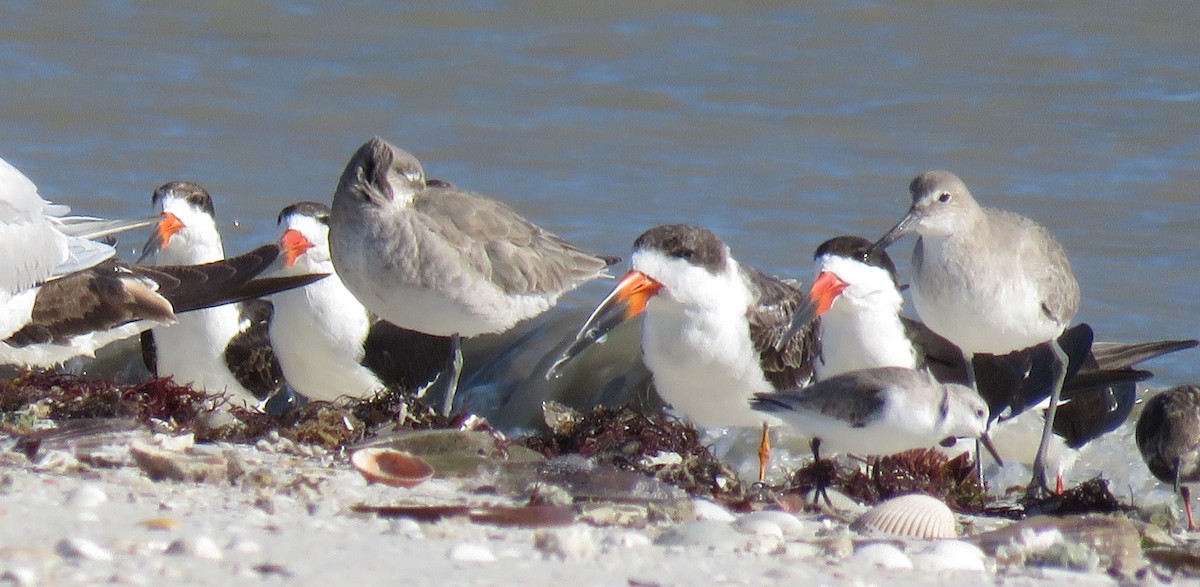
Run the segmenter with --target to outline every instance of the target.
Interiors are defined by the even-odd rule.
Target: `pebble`
[[[164,554],[187,556],[209,560],[220,560],[224,557],[222,550],[212,538],[205,536],[187,537],[177,539],[170,543],[165,550]]]
[[[711,501],[699,499],[691,501],[696,520],[705,521],[712,521],[730,523],[735,521],[737,517],[725,508]]]
[[[680,524],[668,530],[654,542],[661,546],[701,546],[728,549],[738,548],[746,543],[746,536],[736,530],[728,523],[709,520],[699,520]]]
[[[987,558],[984,552],[977,546],[958,540],[942,540],[934,543],[924,550],[911,557],[912,563],[918,570],[931,571],[985,571]]]
[[[82,483],[67,494],[64,505],[72,509],[78,510],[93,509],[108,501],[108,497],[104,491],[95,483]]]
[[[868,569],[879,568],[895,570],[913,569],[914,565],[911,559],[897,547],[889,543],[883,542],[864,544],[858,548],[846,561],[846,565],[851,568]]]
[[[784,535],[783,531],[778,524],[770,520],[758,519],[752,519],[748,520],[740,519],[731,524],[735,529],[744,534],[775,538],[782,542]]]
[[[452,547],[449,553],[450,558],[459,562],[467,562],[476,563],[493,562],[497,560],[496,556],[484,545],[473,543],[461,543]]]
[[[768,522],[779,528],[784,537],[790,538],[813,537],[821,525],[814,523],[807,525],[794,515],[789,513],[777,510],[762,510],[742,515],[734,524],[739,527],[754,524],[760,522]]]
[[[61,539],[55,546],[55,550],[61,557],[97,561],[109,561],[113,560],[113,553],[92,541],[84,538],[74,537]]]
[[[628,530],[606,537],[603,542],[604,546],[611,548],[638,548],[652,545],[652,540],[645,534],[637,531]]]
[[[261,552],[262,549],[260,543],[241,537],[232,539],[226,546],[226,549],[231,552],[247,554],[255,554]]]
[[[33,569],[26,567],[10,567],[2,574],[0,574],[0,583],[4,583],[16,587],[32,587],[37,584],[37,574]]]
[[[584,525],[573,525],[562,528],[541,529],[536,532],[534,538],[535,547],[546,555],[570,561],[584,561],[594,558],[599,549],[591,528]]]

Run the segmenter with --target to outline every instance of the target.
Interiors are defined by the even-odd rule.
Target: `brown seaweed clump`
[[[641,472],[681,488],[691,494],[719,497],[740,494],[743,489],[734,472],[719,461],[699,439],[699,435],[694,427],[662,414],[647,415],[626,407],[612,408],[601,406],[545,433],[524,439],[525,446],[551,458],[564,454],[578,454],[621,469]],[[670,454],[679,455],[678,462],[666,463],[657,457]]]
[[[34,424],[33,420],[42,419],[58,421],[104,418],[131,417],[148,423],[150,419],[174,423],[180,426],[190,426],[202,411],[202,403],[206,396],[186,386],[175,385],[169,378],[153,379],[140,384],[130,385],[80,377],[75,375],[50,373],[29,373],[13,379],[0,381],[0,412],[6,425],[19,432],[20,428]]]
[[[943,501],[957,512],[973,514],[992,514],[1003,513],[989,508],[986,489],[977,482],[974,464],[965,453],[951,459],[936,449],[916,449],[875,459],[866,470],[854,469],[847,474],[843,468],[837,478],[837,485],[844,493],[857,500],[872,504],[897,496],[913,493],[925,493]]]
[[[1041,499],[1023,501],[1024,513],[1031,516],[1041,514],[1061,516],[1095,513],[1107,513],[1128,512],[1136,510],[1132,505],[1121,503],[1109,490],[1107,481],[1100,477],[1095,477],[1059,494],[1053,494]]]

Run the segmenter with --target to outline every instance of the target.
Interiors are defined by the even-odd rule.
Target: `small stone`
[[[388,532],[411,539],[425,539],[425,534],[419,522],[409,518],[400,518],[389,520],[389,525]]]
[[[189,537],[177,539],[169,544],[163,553],[172,555],[189,556],[209,560],[221,560],[223,556],[222,550],[213,539],[206,536],[201,536],[193,538]]]
[[[113,554],[93,541],[83,538],[71,537],[60,540],[56,545],[55,550],[61,557],[66,558],[79,559],[97,561],[109,561],[113,560]]]
[[[790,538],[814,537],[820,526],[815,523],[806,524],[794,515],[783,511],[775,510],[761,510],[740,516],[735,524],[747,524],[758,521],[767,521],[772,523],[780,529],[785,537]]]
[[[741,533],[759,536],[769,536],[782,541],[784,537],[784,533],[780,526],[772,520],[760,518],[752,518],[744,516],[734,522],[732,526]]]
[[[731,523],[738,518],[725,508],[713,502],[706,500],[698,499],[692,501],[693,508],[696,520],[703,521],[711,521]]]
[[[561,528],[539,530],[535,533],[534,540],[535,547],[547,555],[570,561],[585,561],[595,557],[598,547],[591,528],[583,525],[573,525]]]
[[[942,540],[936,542],[921,552],[910,557],[915,568],[926,571],[977,571],[981,572],[986,570],[986,555],[981,549],[972,544],[957,540]]]
[[[497,561],[496,556],[484,545],[473,543],[461,543],[452,547],[449,553],[450,558],[459,562],[481,563]]]
[[[913,562],[898,548],[890,543],[879,542],[862,545],[858,548],[851,557],[846,560],[846,565],[852,568],[856,567],[870,569],[879,568],[895,570],[913,569]]]
[[[235,538],[226,545],[226,550],[237,553],[248,554],[255,554],[261,552],[262,549],[259,543],[245,538]]]
[[[33,569],[26,567],[10,567],[2,574],[0,574],[0,582],[15,587],[34,587],[37,583],[37,574]]]
[[[746,537],[733,528],[729,523],[706,520],[698,520],[677,525],[660,536],[655,543],[661,546],[695,546],[718,547],[732,550],[745,544]]]
[[[99,506],[108,500],[106,493],[97,485],[93,483],[82,483],[71,491],[67,496],[64,503],[67,507],[77,510],[92,509]]]
[[[612,548],[636,548],[650,546],[652,543],[651,539],[643,533],[635,531],[624,531],[608,537],[604,541],[604,546]]]

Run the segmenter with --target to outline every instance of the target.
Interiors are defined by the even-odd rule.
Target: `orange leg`
[[[1190,491],[1188,487],[1184,486],[1180,486],[1179,491],[1184,501],[1185,511],[1188,523],[1188,530],[1194,533],[1197,529],[1191,504]]]
[[[768,425],[765,421],[762,425],[762,435],[758,452],[760,467],[759,465],[758,483],[764,483],[767,468],[769,463],[770,451],[771,452]]]
[[[1060,470],[1057,475],[1056,480],[1055,495],[1062,495],[1064,492],[1064,483],[1063,476]]]

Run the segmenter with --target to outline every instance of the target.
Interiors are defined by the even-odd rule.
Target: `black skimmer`
[[[524,219],[504,203],[442,183],[427,182],[421,165],[413,155],[375,137],[356,150],[340,178],[333,198],[329,240],[334,264],[341,279],[369,311],[401,327],[434,335],[451,337],[454,358],[442,412],[450,413],[461,367],[461,338],[503,331],[552,307],[560,296],[587,281],[605,275],[606,268],[620,259],[588,253]]]
[[[940,382],[967,383],[966,364],[959,349],[918,322],[899,315],[902,301],[894,266],[883,250],[873,250],[868,240],[845,235],[825,242],[815,252],[817,276],[810,289],[809,304],[795,313],[789,333],[816,325],[814,369],[819,379],[859,369],[888,366],[928,369]],[[1145,343],[1094,343],[1091,327],[1082,323],[1066,330],[1057,340],[1070,359],[1059,413],[1054,422],[1055,438],[1047,452],[1048,467],[1062,473],[1071,466],[1076,450],[1087,442],[1118,427],[1127,418],[1136,400],[1136,382],[1151,376],[1149,372],[1131,369],[1142,361],[1199,344],[1194,340],[1170,340]],[[1028,445],[1034,426],[1042,426],[1041,411],[1032,409],[1045,401],[1052,390],[1052,355],[1046,343],[1004,355],[978,354],[973,357],[979,392],[988,403],[993,419],[1002,418],[1006,424],[993,429],[993,441],[1006,461],[1028,463],[1036,448]]]
[[[1053,389],[1028,491],[1032,497],[1047,492],[1045,455],[1053,434],[1053,424],[1067,370],[1067,354],[1055,340],[1062,334],[1079,308],[1080,291],[1064,249],[1045,228],[1025,217],[1007,211],[980,207],[959,177],[945,171],[932,171],[917,176],[909,186],[912,203],[908,213],[874,245],[880,249],[913,232],[920,235],[913,253],[912,299],[924,324],[963,350],[972,384],[976,380],[970,358],[977,353],[1005,354],[1049,341],[1054,360]]]
[[[328,401],[340,396],[363,398],[386,388],[410,391],[421,390],[431,383],[451,358],[450,338],[403,329],[373,316],[344,285],[335,272],[328,244],[330,208],[316,202],[302,202],[285,207],[277,218],[283,231],[280,241],[285,267],[280,275],[328,273],[329,277],[307,287],[290,290],[271,296],[275,311],[270,327],[270,338],[287,380],[292,387],[308,398]]]
[[[1189,531],[1196,531],[1197,527],[1190,501],[1190,491],[1186,484],[1200,481],[1200,385],[1181,385],[1163,391],[1148,399],[1138,420],[1135,430],[1136,443],[1143,459],[1152,474],[1162,482],[1172,484],[1174,490],[1183,498]]]
[[[804,304],[805,294],[790,283],[762,273],[733,259],[728,246],[709,230],[697,226],[674,224],[651,228],[636,239],[631,258],[631,268],[585,322],[570,345],[546,374],[551,378],[569,361],[621,322],[645,311],[641,340],[644,364],[651,370],[658,395],[688,419],[699,426],[758,426],[770,419],[751,409],[749,401],[755,393],[780,390],[809,383],[812,373],[809,339],[800,335],[781,348],[774,346],[790,323],[793,309]],[[760,481],[765,469],[766,434],[764,429],[761,473]]]
[[[8,298],[0,322],[0,364],[28,367],[52,367],[76,356],[89,356],[104,345],[133,335],[152,326],[174,323],[179,314],[267,295],[289,288],[303,286],[324,276],[310,275],[253,279],[278,257],[279,249],[274,245],[268,245],[237,257],[203,265],[147,267],[109,260],[92,267],[73,272],[20,291]]]
[[[142,335],[143,354],[147,367],[158,376],[171,376],[175,382],[216,393],[225,393],[235,400],[257,407],[284,387],[283,373],[270,345],[268,330],[272,312],[271,304],[264,300],[249,300],[241,304],[219,306],[181,316],[173,326],[153,328]],[[187,265],[213,262],[226,258],[215,219],[212,198],[202,186],[192,182],[175,181],[159,186],[152,195],[152,202],[160,211],[160,222],[143,249],[142,259],[157,265]]]

